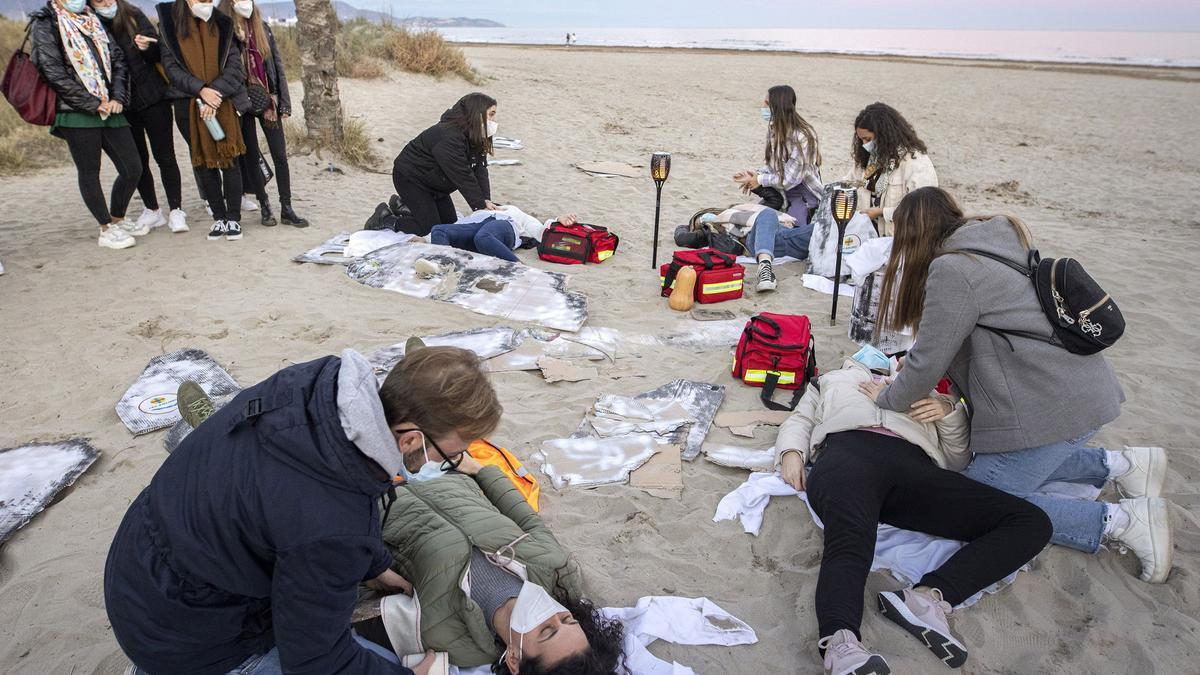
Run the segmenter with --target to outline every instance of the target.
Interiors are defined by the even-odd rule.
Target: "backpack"
[[[726,231],[723,227],[706,222],[701,218],[707,214],[720,214],[724,209],[714,208],[705,208],[695,213],[689,220],[688,224],[676,226],[674,233],[674,241],[677,246],[696,249],[705,248],[712,248],[725,253],[736,255],[750,255],[749,251],[739,239]]]
[[[1050,336],[1027,332],[1001,329],[980,324],[980,327],[1003,336],[1012,335],[1044,341],[1076,354],[1092,355],[1113,345],[1123,334],[1126,322],[1115,302],[1087,272],[1077,260],[1070,258],[1042,259],[1037,249],[1030,250],[1026,266],[998,255],[975,249],[957,249],[953,252],[980,255],[999,262],[1027,277],[1033,283],[1039,303],[1053,331]]]
[[[600,226],[578,223],[574,225],[564,225],[556,221],[544,230],[538,249],[539,258],[545,261],[566,264],[600,263],[614,255],[619,243],[619,237]]]
[[[706,304],[741,298],[743,294],[745,268],[736,263],[736,256],[710,248],[693,250],[679,250],[674,253],[671,262],[660,266],[661,295],[666,297],[670,295],[678,271],[688,265],[697,271],[697,277],[694,293],[695,300],[702,304]]]
[[[795,409],[808,386],[818,375],[814,341],[808,316],[776,314],[765,312],[754,316],[747,322],[735,352],[731,375],[751,386],[762,387],[761,400],[767,408],[780,411],[790,411]],[[796,390],[788,405],[776,403],[771,399],[777,388]]]

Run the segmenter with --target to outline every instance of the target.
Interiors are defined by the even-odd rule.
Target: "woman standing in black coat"
[[[497,208],[492,202],[486,156],[492,153],[492,139],[497,129],[495,99],[481,93],[470,93],[443,114],[439,123],[425,130],[406,145],[394,162],[393,175],[394,186],[403,203],[411,210],[418,226],[410,233],[422,236],[428,235],[435,225],[455,222],[457,218],[450,195],[457,190],[467,202],[472,211]]]
[[[93,10],[120,47],[129,72],[130,102],[125,111],[142,164],[142,176],[137,188],[145,209],[136,222],[137,227],[156,228],[167,224],[172,232],[188,232],[185,212],[181,208],[181,177],[174,151],[171,104],[164,98],[167,88],[166,80],[159,71],[160,53],[157,30],[141,10],[125,0],[89,0]],[[167,217],[162,213],[155,190],[154,177],[149,165],[150,152],[147,148],[147,137],[161,176],[170,211]],[[113,217],[124,219],[128,203],[114,205]]]
[[[215,10],[215,3],[196,0],[176,0],[156,5],[161,33],[162,61],[169,83],[166,98],[173,100],[176,125],[188,144],[195,173],[215,220],[208,235],[208,240],[238,240],[242,238],[241,215],[242,177],[238,160],[246,151],[238,115],[249,111],[250,105],[246,90],[240,49],[231,19]],[[224,135],[218,141],[207,128],[213,119]]]
[[[123,110],[129,101],[126,66],[121,54],[85,0],[52,0],[31,15],[31,61],[57,95],[57,114],[50,133],[65,139],[77,169],[81,196],[100,226],[99,246],[112,249],[123,249],[136,245],[133,235],[149,233],[112,215],[100,182],[101,151],[108,155],[119,173],[112,187],[113,212],[118,204],[127,203],[140,177],[141,165]]]

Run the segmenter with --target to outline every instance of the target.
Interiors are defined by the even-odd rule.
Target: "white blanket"
[[[620,620],[625,628],[624,656],[626,666],[633,675],[694,675],[693,669],[675,662],[667,663],[649,652],[646,646],[660,639],[681,645],[710,645],[731,646],[757,643],[757,637],[753,629],[706,598],[685,598],[666,596],[647,596],[639,599],[634,608],[605,608],[600,611],[607,618]],[[450,668],[452,675],[491,675],[488,665],[469,669]]]

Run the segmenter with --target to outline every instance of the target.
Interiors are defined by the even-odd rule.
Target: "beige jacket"
[[[782,453],[797,449],[807,460],[819,453],[826,436],[833,433],[873,427],[883,427],[919,447],[941,468],[962,471],[972,458],[968,448],[970,434],[969,418],[960,402],[947,417],[935,423],[919,423],[906,414],[880,409],[858,389],[859,384],[871,381],[871,372],[863,365],[848,358],[841,369],[825,373],[819,379],[820,389],[810,386],[802,398],[794,414],[781,425],[776,444],[776,468],[780,466]]]
[[[926,154],[918,153],[914,156],[905,154],[899,164],[888,177],[888,183],[881,199],[880,206],[884,214],[877,222],[881,236],[892,236],[894,231],[893,216],[895,209],[907,194],[919,188],[928,186],[937,187],[939,184],[936,170]],[[865,184],[864,169],[852,162],[851,170],[843,177],[842,182],[852,182],[861,185]],[[871,206],[871,195],[864,186],[859,188],[859,209],[864,210]]]

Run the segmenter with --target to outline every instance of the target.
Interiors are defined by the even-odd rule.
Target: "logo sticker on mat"
[[[174,413],[177,409],[176,393],[163,393],[153,395],[141,400],[138,405],[138,409],[142,412],[148,414],[156,415]]]
[[[842,245],[842,252],[843,256],[849,255],[853,253],[858,249],[862,242],[861,237],[856,234],[848,234],[843,238]]]

